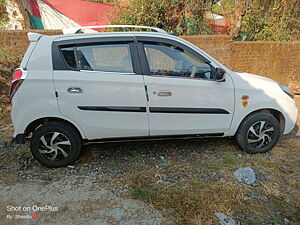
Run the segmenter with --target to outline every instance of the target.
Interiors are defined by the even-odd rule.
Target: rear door
[[[145,136],[149,135],[148,118],[146,108],[146,97],[144,83],[137,55],[137,51],[132,37],[122,37],[118,38],[104,38],[64,41],[53,43],[54,82],[57,95],[57,99],[61,113],[75,121],[81,126],[89,140],[107,138]]]
[[[145,76],[145,84],[148,90],[149,102],[149,116],[150,136],[165,135],[199,135],[203,134],[208,135],[216,135],[220,136],[229,129],[233,115],[234,109],[234,87],[230,76],[226,76],[225,82],[216,82],[213,73],[214,67],[211,62],[198,53],[179,42],[162,38],[137,37],[139,51],[143,64],[143,68]]]

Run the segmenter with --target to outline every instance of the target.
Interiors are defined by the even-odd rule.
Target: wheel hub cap
[[[259,121],[254,124],[249,128],[247,136],[248,142],[251,146],[257,148],[261,148],[265,147],[270,144],[273,138],[274,134],[274,128],[269,122],[265,121]]]
[[[51,161],[57,161],[62,159],[67,158],[71,150],[71,145],[70,141],[64,134],[57,132],[48,132],[41,137],[39,143],[39,152],[47,159]]]

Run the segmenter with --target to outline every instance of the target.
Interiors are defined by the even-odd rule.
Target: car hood
[[[280,88],[276,81],[273,80],[268,78],[248,73],[245,73],[235,72],[233,78],[235,88],[237,88],[250,91],[263,91],[264,93],[269,92],[273,92],[276,90],[280,90]]]
[[[257,82],[255,83],[259,82],[260,84],[260,82],[273,83],[277,83],[277,82],[269,78],[253,74],[249,73],[241,72],[235,72],[236,75],[240,78],[244,80],[249,82],[250,83]]]

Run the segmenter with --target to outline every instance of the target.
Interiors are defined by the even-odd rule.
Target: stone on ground
[[[252,168],[248,167],[243,167],[245,168],[239,168],[236,172],[235,170],[234,175],[239,182],[243,182],[249,185],[253,184],[256,180],[256,176],[254,170]]]

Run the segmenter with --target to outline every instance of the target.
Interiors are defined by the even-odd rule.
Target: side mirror
[[[224,81],[226,72],[224,69],[220,68],[216,68],[215,73],[216,81],[220,81],[218,82]]]

